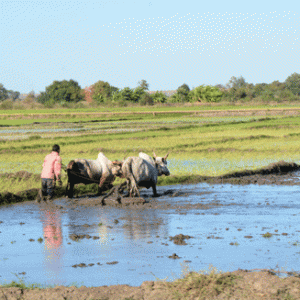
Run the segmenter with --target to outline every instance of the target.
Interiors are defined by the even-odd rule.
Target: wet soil
[[[70,287],[58,286],[54,288],[38,289],[24,289],[15,287],[11,288],[0,288],[0,299],[4,299],[33,300],[37,299],[58,300],[88,300],[95,299],[117,300],[126,299],[147,300],[188,299],[192,300],[197,299],[300,299],[300,278],[297,276],[291,276],[283,279],[276,276],[274,272],[270,270],[251,271],[243,270],[236,270],[238,271],[223,273],[211,273],[207,275],[191,272],[181,279],[172,282],[160,281],[145,281],[139,287],[134,287],[127,285],[119,285],[96,287],[87,287],[83,286],[78,288],[73,286]],[[83,266],[88,268],[88,265]]]
[[[205,182],[211,184],[221,184],[226,183],[244,185],[254,184],[263,185],[300,185],[300,180],[295,171],[300,171],[300,165],[292,162],[279,161],[257,170],[247,170],[226,174],[222,176],[213,177],[207,176],[195,176],[180,183],[184,184]],[[128,207],[137,206],[154,207],[163,209],[164,205],[162,202],[158,203],[155,198],[151,198],[151,202],[145,198],[129,197],[125,197],[119,193],[116,186],[105,194],[98,197],[91,195],[80,196],[69,201],[72,205],[77,205],[90,207],[99,205],[104,206],[115,206]],[[36,199],[38,193],[38,189],[29,189],[15,194],[7,192],[0,193],[0,204],[8,204],[29,201]],[[38,177],[40,181],[39,175],[29,173],[26,171],[21,171],[16,173],[10,173],[0,174],[0,177],[13,178],[17,180],[26,179],[32,176]],[[171,189],[170,191],[165,191],[163,195],[168,195],[172,197],[182,196],[184,192],[178,191],[174,193]],[[55,193],[57,198],[65,196],[65,188],[56,187]],[[206,208],[200,204],[196,204],[195,207],[188,207],[191,208]],[[212,205],[217,205],[217,203],[209,203]],[[166,204],[168,209],[170,204]]]

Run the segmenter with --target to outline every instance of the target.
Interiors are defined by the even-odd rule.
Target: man
[[[55,144],[52,148],[52,152],[46,156],[43,165],[43,169],[41,175],[41,179],[42,189],[40,190],[36,200],[36,202],[40,202],[41,198],[45,201],[53,199],[55,184],[56,186],[56,180],[58,180],[58,183],[60,187],[62,186],[61,175],[61,171],[62,161],[60,155],[59,157],[60,149],[59,145]]]

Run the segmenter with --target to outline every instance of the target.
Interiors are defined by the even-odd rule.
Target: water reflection
[[[60,277],[60,274],[63,267],[64,255],[63,242],[61,212],[56,210],[55,211],[46,209],[42,209],[40,212],[40,222],[42,223],[44,240],[43,263],[45,272],[48,280],[52,281]]]
[[[190,266],[194,270],[201,270],[211,264],[224,272],[238,269],[267,268],[276,266],[299,270],[300,266],[298,257],[299,249],[298,217],[300,213],[300,206],[297,198],[299,186],[263,186],[253,185],[245,186],[197,184],[159,187],[159,191],[163,192],[170,189],[184,192],[176,197],[162,196],[155,200],[170,203],[169,210],[152,208],[147,209],[96,207],[91,208],[77,207],[69,207],[66,199],[56,200],[54,204],[66,206],[66,214],[58,210],[50,210],[32,203],[8,207],[0,209],[0,229],[1,233],[0,262],[5,268],[0,268],[0,282],[16,280],[11,273],[26,272],[25,283],[58,284],[69,284],[76,282],[89,286],[120,284],[140,285],[144,280],[156,280],[152,274],[160,278],[181,275],[181,267],[184,260],[191,260]],[[193,236],[187,242],[186,246],[176,245],[167,238],[181,233]],[[84,239],[77,242],[70,241],[68,236],[73,233],[80,234],[98,235],[100,239]],[[186,203],[194,204],[218,203],[206,209],[200,207],[188,209],[183,207]],[[93,264],[93,266],[84,268],[71,268],[78,263]],[[167,258],[175,252],[182,259],[174,260]],[[272,238],[266,239],[262,235],[268,231],[274,234]],[[41,235],[45,238],[44,245],[36,241]],[[116,265],[106,264],[113,261],[119,261]],[[32,237],[36,240],[32,243],[27,240]],[[16,242],[12,244],[12,236]],[[23,219],[25,224],[20,227]]]
[[[141,212],[133,211],[127,211],[126,216],[122,218],[127,221],[123,227],[124,229],[124,235],[127,239],[134,240],[143,239],[155,236],[156,235],[167,236],[168,232],[168,227],[164,225],[164,221],[162,217],[157,211],[153,210],[149,210],[145,211],[139,211]]]
[[[59,211],[55,211],[43,210],[41,216],[41,221],[43,225],[43,230],[45,241],[45,247],[47,251],[51,251],[52,249],[56,249],[60,247],[62,243],[62,232],[61,219],[61,215]]]
[[[168,233],[168,229],[161,214],[155,210],[151,210],[143,211],[130,209],[122,211],[122,217],[118,219],[116,224],[115,221],[119,213],[119,209],[109,209],[109,213],[106,209],[100,208],[88,209],[80,212],[76,210],[72,209],[67,212],[70,222],[68,226],[69,234],[97,234],[100,238],[99,243],[104,245],[109,243],[109,239],[113,236],[116,236],[117,231],[123,231],[122,239],[134,240],[143,239],[156,235],[161,235],[166,236]],[[112,217],[115,213],[116,218]]]
[[[96,240],[101,244],[106,244],[108,239],[108,235],[109,230],[107,226],[111,223],[106,217],[101,208],[96,209],[84,209],[80,211],[73,209],[68,210],[67,214],[69,219],[68,231],[69,235],[76,234],[91,234],[99,236],[100,240]]]

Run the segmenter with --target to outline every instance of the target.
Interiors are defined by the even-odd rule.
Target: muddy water
[[[57,206],[36,205],[35,203],[19,204],[0,208],[0,283],[10,282],[17,279],[16,274],[27,283],[66,285],[74,283],[90,286],[121,284],[139,285],[146,280],[155,280],[156,277],[173,279],[180,276],[183,269],[188,268],[193,270],[208,269],[210,264],[223,271],[232,271],[237,269],[268,268],[281,268],[287,271],[300,270],[300,232],[299,219],[300,213],[299,186],[252,185],[242,186],[226,184],[222,185],[210,185],[203,183],[194,185],[158,187],[158,191],[165,195],[155,199],[151,199],[151,191],[143,190],[141,194],[154,205],[147,206],[118,208],[97,206],[93,207],[74,206],[64,198],[54,201]],[[169,239],[179,233],[193,237],[185,240],[186,245],[178,245]],[[76,241],[71,238],[73,234],[86,236]],[[262,237],[268,232],[274,234],[269,238]],[[79,267],[82,262],[87,267]],[[38,243],[40,236],[44,241]],[[173,259],[168,256],[180,258]]]

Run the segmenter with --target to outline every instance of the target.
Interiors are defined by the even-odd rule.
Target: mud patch
[[[282,279],[273,275],[276,273],[271,270],[252,271],[244,270],[238,270],[238,271],[222,273],[211,272],[208,274],[204,274],[193,272],[188,273],[184,278],[176,280],[172,282],[160,281],[146,281],[137,287],[132,287],[128,285],[119,285],[96,287],[87,287],[83,286],[78,288],[73,286],[66,287],[62,286],[57,286],[53,288],[38,289],[40,288],[27,289],[16,287],[1,287],[0,290],[1,299],[22,300],[27,300],[46,299],[50,300],[59,299],[79,299],[83,300],[92,299],[105,299],[109,300],[130,299],[146,299],[150,300],[163,299],[184,299],[189,300],[201,298],[206,299],[251,299],[255,300],[266,299],[299,299],[300,291],[300,278],[297,276],[293,276]],[[73,266],[84,268],[90,266],[83,263]]]
[[[179,245],[186,245],[188,244],[184,241],[187,239],[193,238],[194,237],[187,235],[179,234],[172,237],[170,235],[169,240],[174,242],[174,244]]]
[[[75,200],[74,204],[81,206],[89,207],[100,206],[106,206],[121,207],[135,205],[142,205],[146,203],[146,199],[139,197],[130,197],[124,198],[122,196],[122,200],[119,200],[115,198],[110,196],[110,197],[103,199],[103,197],[97,197],[87,198]]]
[[[277,185],[300,185],[299,176],[295,175],[296,171],[300,170],[300,165],[293,162],[289,163],[284,161],[279,161],[257,170],[247,170],[226,174],[222,176],[213,177],[205,176],[188,176],[178,182],[186,184],[204,182],[211,184],[221,184],[226,183],[243,185],[252,184],[257,184],[262,185],[266,184]],[[124,197],[121,191],[124,186],[123,182],[120,186],[115,186],[103,196],[87,196],[68,201],[74,203],[74,205],[95,206],[111,206],[130,207],[140,205],[145,206],[145,208],[157,207],[158,208],[164,208],[161,203],[155,204],[155,199],[151,199],[151,204],[142,197]],[[0,194],[0,205],[3,204],[18,203],[35,199],[39,189],[29,189],[15,194],[7,192]],[[15,178],[17,180],[27,179],[36,176],[37,180],[40,180],[40,175],[33,174],[26,171],[20,171],[16,173],[8,173],[0,174],[0,178],[3,177]],[[217,203],[210,203],[210,205],[205,205],[198,203],[190,206],[186,206],[187,209],[203,209],[210,208],[213,206],[222,205]],[[177,191],[167,190],[161,195],[164,196],[177,197],[187,195],[184,191]],[[65,188],[56,187],[55,192],[55,198],[65,196]],[[86,195],[87,193],[83,191],[80,191],[80,195]]]
[[[257,184],[264,185],[262,184],[289,185],[300,185],[299,177],[295,176],[295,172],[300,170],[300,165],[293,162],[289,163],[284,161],[280,161],[276,163],[272,163],[267,166],[257,170],[247,170],[231,173],[226,174],[215,178],[215,183],[223,183],[242,184],[240,185],[249,184]]]
[[[174,253],[170,256],[168,256],[168,258],[173,259],[178,259],[182,258],[180,257],[175,253]]]
[[[87,207],[100,205],[101,206],[115,206],[113,207],[119,206],[138,205],[145,204],[146,200],[144,198],[140,197],[125,197],[123,194],[124,187],[126,186],[126,182],[123,182],[123,183],[113,187],[102,196],[97,196],[92,198],[88,198],[80,199],[76,201],[76,205],[82,205]],[[68,200],[71,201],[73,200]]]
[[[300,165],[297,164],[293,162],[289,163],[284,161],[280,161],[276,163],[272,163],[267,166],[257,170],[246,170],[238,172],[230,173],[223,176],[221,177],[224,178],[241,177],[245,176],[254,175],[261,174],[259,175],[276,174],[281,174],[296,171],[300,169]]]
[[[74,241],[78,241],[82,239],[91,239],[91,238],[95,240],[100,238],[97,236],[91,236],[87,234],[72,234],[68,236],[70,237],[69,238]]]
[[[105,264],[112,265],[118,264],[118,261],[111,261],[113,262],[108,262]]]
[[[82,263],[78,264],[72,265],[73,268],[77,268],[78,267],[82,268],[90,266],[91,265],[86,265],[85,263]],[[93,263],[92,265],[94,265]]]

